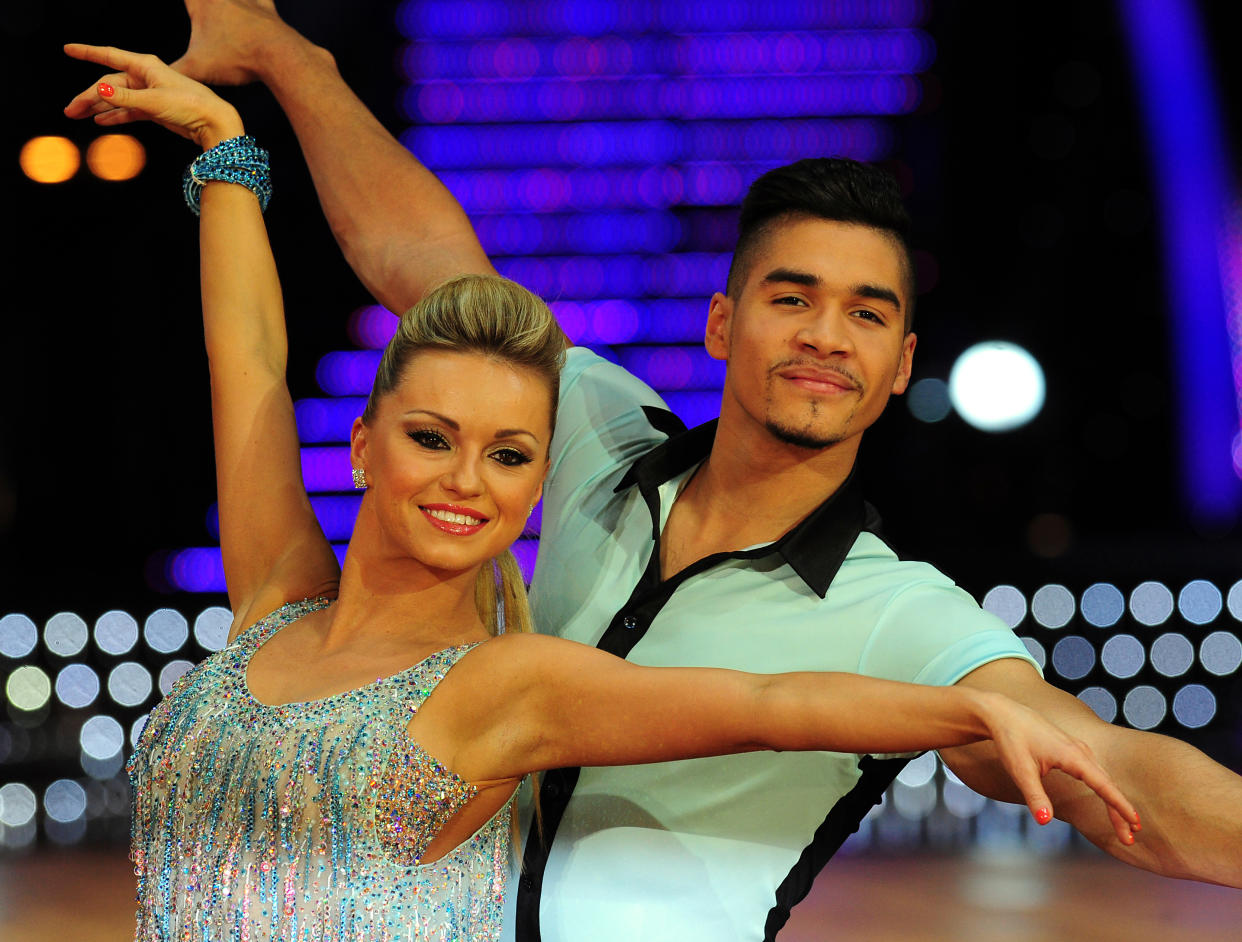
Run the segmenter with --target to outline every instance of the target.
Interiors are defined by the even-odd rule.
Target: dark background
[[[1033,352],[1048,374],[1048,401],[1036,421],[1016,432],[990,436],[953,417],[932,426],[916,421],[899,400],[867,438],[863,459],[870,496],[885,516],[888,535],[906,554],[931,560],[978,596],[1000,581],[1032,589],[1048,580],[1078,592],[1095,581],[1117,581],[1125,591],[1146,578],[1177,585],[1202,577],[1227,587],[1240,576],[1237,522],[1202,532],[1189,523],[1179,485],[1169,338],[1179,325],[1162,280],[1159,229],[1137,107],[1114,4],[1055,1],[1036,4],[938,2],[927,27],[938,47],[920,113],[896,123],[903,142],[890,166],[905,184],[916,220],[915,247],[925,254],[915,375],[946,377],[956,354],[978,339],[1011,339]],[[60,109],[100,71],[61,55],[63,41],[109,43],[174,58],[183,50],[189,22],[176,2],[101,4],[62,1],[9,7],[0,17],[16,67],[8,70],[4,187],[7,224],[5,332],[0,361],[0,612],[21,611],[40,623],[57,611],[76,611],[89,621],[110,608],[197,607],[223,599],[160,594],[153,564],[165,550],[211,543],[203,519],[214,492],[206,372],[197,302],[196,225],[180,196],[180,172],[194,155],[193,145],[155,127],[132,128],[147,149],[148,168],[132,182],[105,184],[84,171],[65,185],[37,185],[21,175],[16,154],[32,135],[62,133],[85,147],[96,130],[64,119]],[[291,336],[290,385],[295,396],[316,394],[312,370],[321,353],[347,345],[345,315],[371,300],[343,262],[320,213],[293,135],[265,89],[226,91],[274,157],[276,192],[267,219],[284,284]],[[398,41],[390,2],[286,4],[289,22],[334,52],[347,80],[390,127],[397,127],[393,57]],[[1238,691],[1222,680],[1222,719],[1191,739],[1237,767]],[[1238,105],[1238,58],[1224,47],[1226,4],[1205,9],[1227,114]]]

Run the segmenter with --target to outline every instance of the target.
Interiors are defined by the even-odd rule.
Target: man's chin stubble
[[[801,430],[789,428],[769,419],[765,424],[766,429],[780,442],[804,449],[815,451],[821,451],[838,444],[843,440],[843,436],[834,436],[826,437],[814,435],[810,429]]]

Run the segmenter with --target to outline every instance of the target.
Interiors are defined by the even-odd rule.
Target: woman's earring
[[[355,489],[366,489],[368,485],[364,469],[354,467],[352,470],[353,485]]]

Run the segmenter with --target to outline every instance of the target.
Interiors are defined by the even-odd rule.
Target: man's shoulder
[[[932,564],[924,561],[900,556],[881,535],[867,530],[862,530],[850,548],[842,567],[842,574],[851,579],[864,579],[874,582],[877,586],[888,585],[894,591],[918,587],[938,588],[955,587],[955,583]]]

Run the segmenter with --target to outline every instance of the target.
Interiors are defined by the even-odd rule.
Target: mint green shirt
[[[757,672],[847,671],[896,680],[948,686],[988,661],[1014,657],[1034,663],[1014,633],[929,564],[901,560],[870,528],[878,524],[852,480],[780,541],[701,562],[661,584],[655,543],[679,491],[710,450],[714,423],[668,439],[665,405],[644,383],[587,350],[574,348],[563,370],[558,422],[545,492],[541,544],[530,599],[541,630],[622,653],[639,665],[722,667]],[[548,853],[538,911],[543,942],[718,941],[772,939],[819,869],[882,794],[904,761],[842,753],[757,753],[628,767],[582,769]],[[557,796],[545,794],[545,819]],[[519,922],[516,939],[533,938]]]

